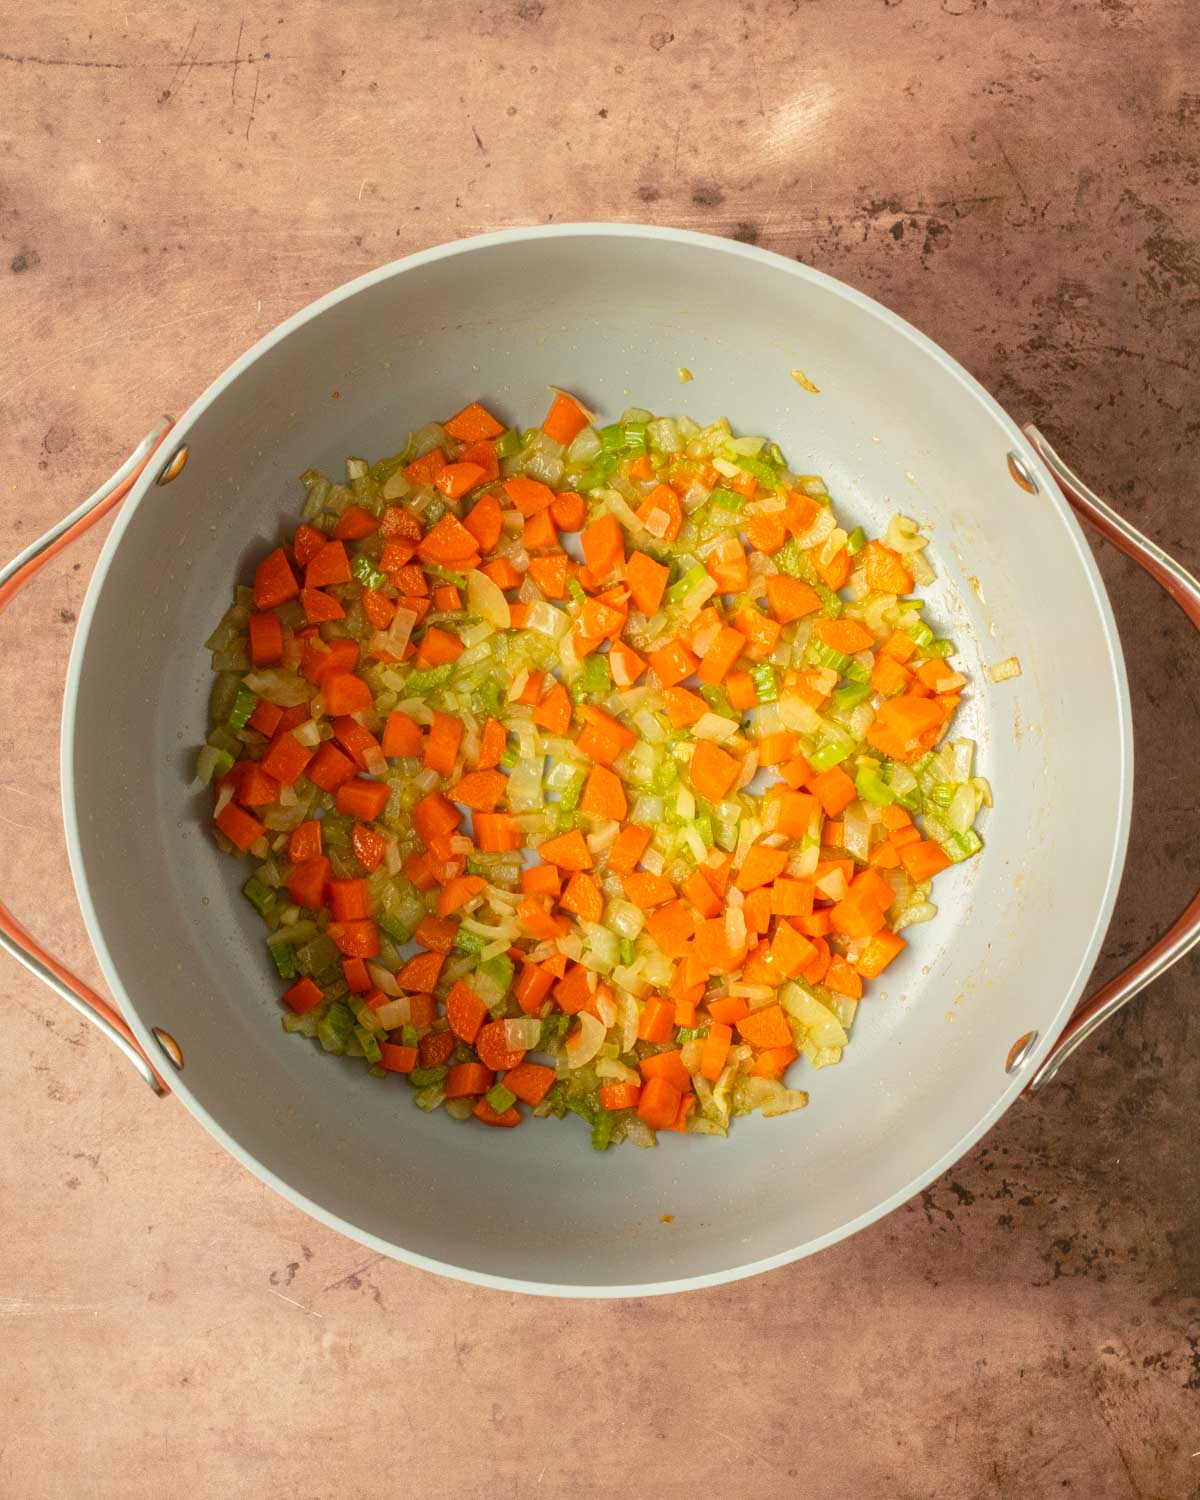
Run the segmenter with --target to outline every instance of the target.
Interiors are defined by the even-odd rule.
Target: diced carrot
[[[434,608],[443,613],[456,611],[461,609],[461,598],[457,587],[452,585],[442,585],[435,588],[433,594],[433,602]]]
[[[461,909],[465,904],[485,889],[486,883],[482,877],[471,875],[462,875],[447,881],[439,893],[437,912],[438,917],[447,917]]]
[[[741,766],[737,760],[711,741],[701,740],[696,743],[689,769],[689,777],[696,791],[711,802],[722,802],[740,774]]]
[[[670,1040],[674,1029],[674,1003],[661,996],[650,996],[644,1003],[638,1024],[637,1035],[640,1040],[653,1043],[662,1042]]]
[[[261,697],[247,722],[248,727],[271,738],[280,729],[285,712],[276,705]],[[307,714],[306,706],[301,706]]]
[[[512,701],[531,706],[537,704],[541,697],[546,675],[543,671],[527,671],[524,684]]]
[[[525,963],[518,974],[514,987],[514,993],[519,1005],[526,1014],[540,1015],[544,1003],[554,983],[554,976],[545,966],[532,963]]]
[[[746,607],[735,616],[733,623],[746,639],[743,651],[750,659],[762,661],[770,657],[779,641],[781,627],[779,623],[752,607]]]
[[[710,1000],[707,1004],[708,1011],[715,1021],[731,1025],[735,1024],[749,1013],[749,1006],[744,997],[738,996]]]
[[[917,650],[916,642],[910,634],[905,629],[895,629],[879,649],[879,654],[889,657],[902,664],[910,660]]]
[[[387,783],[357,777],[340,785],[335,794],[335,803],[338,811],[363,822],[370,822],[379,817],[388,803],[391,791]]]
[[[451,1066],[443,1086],[446,1099],[452,1099],[486,1094],[495,1080],[493,1072],[481,1063],[468,1062]]]
[[[458,932],[458,924],[445,918],[426,915],[419,922],[414,933],[414,938],[418,945],[425,949],[445,956],[451,952]]]
[[[911,672],[891,655],[886,655],[881,652],[877,654],[870,678],[870,686],[884,697],[888,698],[905,691],[912,678]]]
[[[841,956],[834,956],[831,960],[824,979],[825,986],[835,992],[854,999],[860,999],[863,992],[862,979],[858,972]]]
[[[489,552],[496,546],[502,531],[502,514],[499,502],[495,495],[485,493],[474,505],[462,522],[482,554]]]
[[[556,496],[550,506],[551,516],[557,529],[563,532],[578,532],[582,529],[586,520],[586,504],[581,496],[569,492],[565,492]]]
[[[306,976],[295,982],[281,997],[293,1012],[300,1015],[306,1014],[324,1001],[324,994],[311,978]]]
[[[244,852],[251,848],[265,833],[264,825],[234,802],[230,802],[214,819],[216,825],[225,836],[240,850]]]
[[[453,663],[462,653],[464,649],[461,639],[431,624],[426,629],[418,648],[416,661],[419,666],[424,668]]]
[[[570,696],[562,682],[555,680],[550,690],[542,700],[535,706],[532,718],[535,724],[546,729],[553,734],[561,736],[566,734],[570,726],[572,707]]]
[[[448,795],[452,801],[476,811],[493,812],[507,793],[508,777],[496,769],[470,772],[449,788]]]
[[[625,579],[634,603],[639,611],[647,617],[653,616],[658,610],[669,576],[669,569],[640,551],[633,551],[626,560]]]
[[[281,730],[272,740],[263,756],[260,768],[282,786],[291,786],[303,772],[308,771],[310,780],[312,776],[313,751],[300,743],[292,732]]]
[[[434,839],[454,832],[460,826],[462,815],[439,791],[432,791],[412,808],[411,818],[414,829],[422,840],[427,845]]]
[[[572,964],[562,978],[555,984],[553,993],[556,1002],[562,1010],[568,1014],[576,1014],[591,1003],[595,988],[595,975],[582,964]]]
[[[482,770],[492,769],[498,766],[506,748],[507,740],[507,733],[502,723],[495,719],[489,719],[485,724],[481,735],[477,769]]]
[[[587,426],[590,419],[589,415],[574,398],[562,391],[555,390],[552,404],[542,425],[542,431],[554,441],[567,445]]]
[[[528,552],[542,551],[557,547],[559,542],[557,531],[554,527],[549,508],[536,512],[525,521],[522,534],[523,545]]]
[[[696,694],[679,686],[673,686],[664,692],[663,697],[669,720],[674,728],[686,727],[695,723],[710,711],[708,703]]]
[[[677,959],[684,957],[688,951],[688,946],[695,932],[698,919],[693,909],[681,901],[673,900],[650,912],[646,919],[646,932],[666,958]]]
[[[546,841],[538,846],[538,853],[543,860],[567,870],[590,870],[593,866],[592,856],[581,830],[574,829]]]
[[[612,679],[616,687],[624,689],[632,686],[646,669],[647,664],[642,658],[622,641],[616,641],[612,645],[608,654],[608,662]]]
[[[829,909],[823,909],[818,911],[814,911],[807,916],[797,917],[790,919],[795,927],[805,935],[815,939],[826,936],[831,932],[832,928]]]
[[[457,441],[465,443],[472,443],[485,439],[494,439],[504,431],[503,425],[478,402],[471,402],[443,425],[445,432]]]
[[[649,665],[657,676],[663,688],[674,686],[696,671],[699,661],[682,640],[676,639],[649,653],[647,658]]]
[[[340,785],[352,778],[355,773],[355,765],[330,741],[324,741],[305,768],[309,780],[326,792],[334,793]]]
[[[443,451],[438,447],[410,463],[403,470],[405,477],[414,485],[432,486],[438,474],[445,465],[446,461]]]
[[[707,571],[717,585],[718,591],[723,594],[738,594],[749,588],[749,570],[747,553],[736,535],[725,538],[709,552],[705,560]]]
[[[417,542],[422,534],[422,525],[413,514],[402,507],[392,506],[385,509],[380,522],[380,531],[385,539],[402,539]]]
[[[354,957],[367,958],[375,957],[379,952],[379,939],[377,926],[372,920],[358,920],[346,922],[330,922],[327,927],[327,934],[343,954]]]
[[[885,928],[874,934],[861,953],[854,967],[865,978],[876,978],[904,949],[906,945],[905,940]]]
[[[776,878],[771,890],[771,909],[773,914],[790,917],[808,916],[812,911],[815,892],[815,886],[811,879]]]
[[[603,914],[604,900],[600,887],[590,874],[579,871],[573,874],[560,900],[561,908],[571,912],[582,922],[596,924],[600,922]]]
[[[431,993],[435,988],[445,960],[443,955],[435,952],[425,952],[411,958],[397,976],[397,983],[401,990]]]
[[[369,769],[368,760],[373,752],[380,752],[381,746],[368,729],[350,716],[342,716],[335,721],[333,727],[336,740],[351,758],[359,769],[365,771]]]
[[[809,784],[810,791],[819,801],[827,817],[834,818],[856,798],[855,782],[836,764],[813,778]]]
[[[522,834],[516,818],[512,813],[489,813],[475,812],[472,816],[472,828],[476,847],[482,852],[504,852],[522,848]]]
[[[745,531],[752,548],[761,553],[771,554],[776,552],[782,547],[787,535],[787,510],[757,512],[746,518]]]
[[[681,1089],[665,1078],[656,1077],[648,1080],[640,1090],[637,1106],[638,1118],[651,1129],[668,1129],[673,1125],[677,1117],[683,1094]]]
[[[494,439],[482,438],[467,445],[460,456],[460,462],[477,465],[483,472],[482,483],[491,483],[499,478],[500,468]]]
[[[786,730],[761,736],[757,743],[760,767],[772,767],[785,763],[790,760],[795,750],[796,742],[796,733]]]
[[[731,672],[725,677],[724,687],[732,707],[743,712],[757,704],[757,688],[753,678],[749,672]]]
[[[748,644],[746,638],[739,630],[723,626],[700,661],[697,674],[702,682],[713,684],[721,682]]]
[[[606,578],[624,558],[623,534],[619,523],[614,515],[606,512],[582,530],[581,542],[587,566],[598,579]]]
[[[305,588],[316,589],[351,582],[352,574],[348,557],[343,543],[338,539],[326,542],[307,565],[305,572]]]
[[[548,599],[562,599],[566,596],[569,560],[565,553],[558,552],[550,555],[530,558],[529,576]]]
[[[577,747],[595,761],[603,765],[611,766],[621,752],[637,744],[637,736],[613,718],[585,703],[579,710],[585,721],[585,727],[576,740]]]
[[[737,494],[746,499],[752,499],[757,492],[758,482],[754,476],[743,470],[726,480],[727,487]]]
[[[487,1007],[477,993],[460,980],[452,987],[445,1001],[446,1018],[452,1032],[468,1045],[473,1045],[488,1016]]]
[[[931,731],[940,731],[944,718],[939,706],[927,698],[916,697],[909,693],[885,700],[866,733],[867,742],[883,754],[902,761],[913,761],[929,747],[924,741]]]
[[[916,884],[921,884],[931,879],[950,865],[951,861],[939,844],[932,840],[923,840],[909,843],[900,849],[899,854],[900,860],[912,881]]]
[[[328,881],[326,897],[334,919],[345,922],[364,919],[370,916],[371,904],[367,881],[362,879],[336,879]]]
[[[602,1086],[598,1090],[598,1099],[603,1110],[614,1111],[630,1108],[636,1108],[640,1100],[641,1090],[638,1085],[627,1083],[616,1083]]]
[[[287,853],[290,863],[300,863],[320,856],[322,851],[322,835],[320,819],[309,819],[302,823],[289,834]]]
[[[695,933],[695,955],[711,975],[728,975],[741,966],[747,950],[744,939],[739,946],[730,941],[729,929],[725,918],[720,917],[701,922]]]
[[[352,831],[351,844],[355,857],[370,874],[378,868],[387,851],[387,843],[376,831],[362,823],[357,823]]]
[[[446,513],[422,539],[418,545],[418,554],[424,562],[449,568],[476,554],[475,538],[454,515]],[[451,466],[457,468],[473,467],[478,473],[477,466]]]
[[[417,1063],[419,1054],[417,1046],[403,1045],[387,1042],[380,1042],[380,1064],[386,1071],[407,1074],[412,1072]]]
[[[863,892],[851,891],[831,908],[830,917],[833,930],[852,938],[870,938],[885,925],[885,912],[871,896]]]
[[[814,560],[817,572],[825,584],[831,591],[836,592],[845,585],[850,573],[850,557],[844,542],[835,545],[830,539],[817,552]]]
[[[872,540],[867,545],[863,556],[867,586],[870,590],[882,593],[901,595],[911,594],[914,584],[913,575],[900,554],[877,540]]]
[[[323,532],[304,522],[298,528],[293,539],[292,549],[296,564],[303,569],[308,563],[325,544],[328,539]]]
[[[639,1068],[644,1080],[657,1079],[664,1079],[674,1084],[681,1092],[690,1088],[691,1078],[683,1064],[681,1051],[677,1049],[653,1054],[641,1060]]]
[[[522,1061],[505,1071],[503,1083],[517,1098],[534,1107],[540,1104],[555,1080],[555,1070],[543,1064]]]
[[[782,624],[786,624],[815,612],[821,608],[821,598],[810,585],[784,574],[769,575],[765,580],[768,604],[775,619]]]
[[[394,583],[397,577],[410,563],[416,551],[416,542],[410,539],[394,537],[386,542],[378,566],[380,571],[390,575]]]
[[[389,715],[385,725],[381,745],[384,756],[388,758],[407,757],[417,757],[423,755],[423,738],[420,726],[407,714],[394,710]]]
[[[518,475],[505,480],[503,486],[508,498],[516,509],[526,518],[540,510],[548,508],[553,502],[555,497],[554,492],[546,485],[525,475]]]
[[[770,949],[771,957],[780,975],[791,978],[802,972],[812,961],[816,951],[813,943],[788,923],[783,921],[777,925]]]
[[[799,1055],[794,1045],[784,1047],[764,1049],[756,1056],[751,1068],[751,1076],[777,1078]]]
[[[859,621],[847,618],[831,619],[822,618],[813,624],[812,635],[832,649],[851,657],[874,646],[874,638],[869,630]]]
[[[623,877],[623,889],[625,898],[641,909],[646,910],[674,899],[676,893],[673,884],[666,876],[644,872],[638,872]]]
[[[378,518],[356,504],[350,504],[343,512],[336,523],[333,534],[335,538],[345,540],[359,540],[373,534],[379,527]]]
[[[253,598],[256,609],[260,611],[269,610],[298,596],[299,585],[283,548],[276,548],[257,566],[253,588]]]
[[[754,845],[748,851],[740,868],[735,883],[738,890],[748,892],[770,883],[786,868],[789,857],[787,850],[773,848],[762,845]]]
[[[738,1033],[752,1046],[759,1049],[785,1047],[793,1044],[793,1036],[782,1008],[777,1004],[771,1004],[750,1012],[737,1023]]]
[[[608,855],[608,870],[620,875],[628,875],[633,872],[650,842],[651,831],[637,824],[628,824],[623,827],[610,847]]]
[[[435,711],[424,743],[423,760],[425,767],[447,777],[453,774],[464,729],[461,719]]]
[[[579,804],[581,811],[603,819],[623,820],[628,810],[627,796],[620,778],[605,766],[597,764],[590,769],[582,792]]]
[[[683,893],[692,903],[701,917],[706,919],[715,917],[721,908],[721,900],[700,870],[696,868],[688,877],[681,887]]]
[[[700,1071],[702,1077],[711,1082],[716,1082],[723,1071],[732,1041],[732,1028],[726,1024],[714,1022],[710,1029],[701,1051]]]
[[[325,674],[322,680],[321,687],[326,713],[334,717],[347,716],[358,712],[369,711],[373,708],[373,698],[367,683],[353,672],[336,669]]]
[[[639,519],[650,533],[660,541],[673,542],[683,525],[683,510],[678,496],[669,485],[660,484],[646,496],[636,513]]]
[[[249,651],[251,663],[257,667],[272,665],[280,661],[283,651],[283,636],[281,622],[276,615],[269,613],[253,613],[248,621]]]

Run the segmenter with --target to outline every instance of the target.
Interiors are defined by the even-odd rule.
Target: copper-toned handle
[[[38,943],[4,905],[0,904],[0,947],[98,1027],[110,1041],[124,1053],[152,1089],[160,1096],[169,1090],[122,1017],[105,1000]],[[172,427],[171,419],[163,418],[106,484],[0,570],[0,613],[46,563],[109,512],[128,493]]]
[[[1028,1086],[1034,1092],[1051,1080],[1065,1061],[1120,1008],[1200,943],[1200,892],[1167,931],[1147,951],[1078,1008]],[[1052,448],[1034,425],[1023,429],[1078,516],[1134,560],[1172,597],[1195,627],[1200,631],[1200,582],[1087,487]]]

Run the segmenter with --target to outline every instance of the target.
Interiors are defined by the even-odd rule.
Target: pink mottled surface
[[[1020,418],[1033,417],[1125,512],[1196,568],[1197,355],[1200,344],[1200,39],[1192,0],[708,0],[669,6],[542,1],[276,6],[64,3],[9,14],[0,37],[0,540],[11,555],[108,474],[161,410],[176,412],[254,338],[322,291],[402,253],[479,230],[551,219],[643,219],[737,235],[818,266],[885,300],[961,358]],[[710,1491],[757,1497],[1195,1496],[1200,1493],[1200,1181],[1197,1169],[1197,963],[1188,961],[1129,1008],[1036,1102],[1024,1102],[935,1188],[853,1241],[769,1277],[689,1297],[628,1304],[543,1303],[462,1287],[374,1258],[296,1212],[237,1167],[174,1102],[157,1103],[109,1046],[6,959],[0,962],[0,1496],[20,1500],[90,1497],[681,1496]],[[4,618],[0,795],[6,899],[84,975],[99,982],[74,903],[57,809],[56,726],[71,629],[101,540],[95,536],[55,563]],[[1180,908],[1199,876],[1194,765],[1200,654],[1182,621],[1124,558],[1102,555],[1131,667],[1139,760],[1134,846],[1101,970],[1111,974]]]

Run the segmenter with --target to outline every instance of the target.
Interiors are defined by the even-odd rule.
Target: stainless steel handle
[[[0,947],[90,1021],[128,1058],[157,1095],[169,1091],[122,1017],[106,1001],[39,944],[5,906],[0,903]],[[0,613],[48,561],[109,512],[128,493],[172,426],[170,419],[163,418],[108,481],[91,496],[0,570]]]
[[[1119,1009],[1200,943],[1200,892],[1175,921],[1147,951],[1078,1008],[1028,1086],[1033,1093],[1050,1081],[1068,1058]],[[1139,564],[1165,590],[1200,631],[1200,582],[1093,492],[1057,454],[1037,428],[1029,424],[1023,429],[1078,516]]]

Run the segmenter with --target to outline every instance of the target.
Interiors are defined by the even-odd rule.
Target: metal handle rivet
[[[1011,1074],[1018,1070],[1026,1060],[1032,1051],[1038,1039],[1038,1031],[1031,1031],[1018,1038],[1008,1053],[1005,1066],[1006,1073]]]
[[[170,457],[159,474],[156,483],[161,486],[168,484],[178,477],[183,470],[187,462],[189,454],[189,448],[187,444],[182,444]]]
[[[172,1035],[161,1028],[155,1027],[152,1032],[162,1049],[177,1071],[181,1071],[185,1067],[181,1048]]]
[[[1033,477],[1023,459],[1013,451],[1009,451],[1007,455],[1007,462],[1010,475],[1017,484],[1028,493],[1033,494],[1039,493],[1039,485]]]

